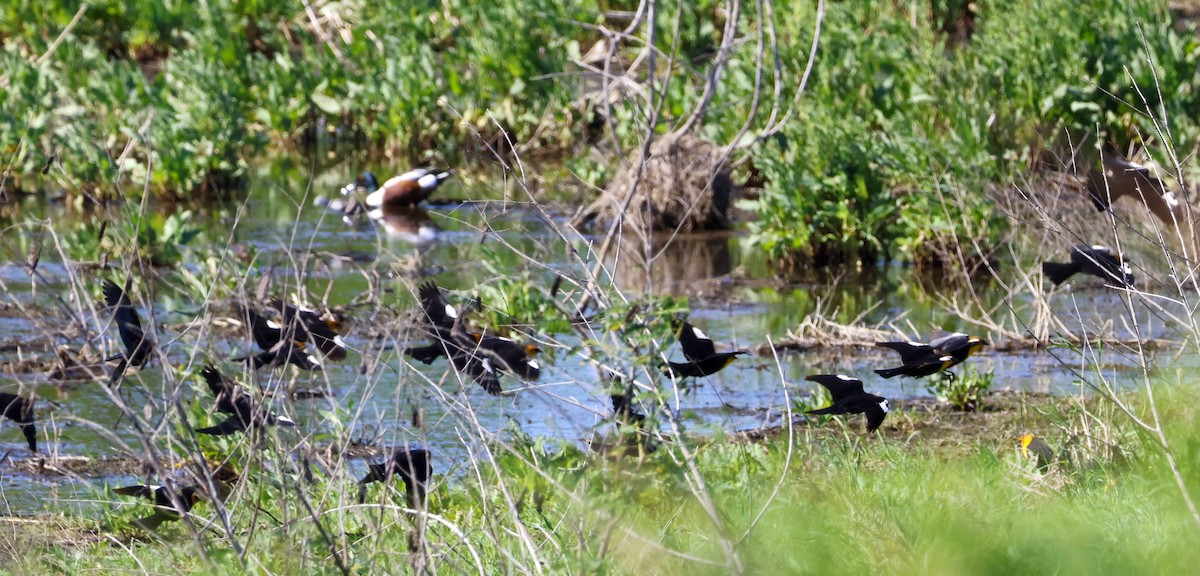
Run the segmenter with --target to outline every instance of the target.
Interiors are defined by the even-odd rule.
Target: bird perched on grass
[[[1046,442],[1040,438],[1032,434],[1023,434],[1018,439],[1018,443],[1023,458],[1036,460],[1038,470],[1042,473],[1048,472],[1053,464],[1055,457],[1054,452]]]
[[[373,208],[417,205],[431,195],[442,183],[453,175],[453,170],[438,172],[428,168],[418,168],[389,179],[381,186],[367,196],[365,201],[368,207]]]
[[[114,318],[125,352],[109,357],[105,361],[119,360],[118,364],[110,376],[109,385],[113,386],[120,382],[128,366],[141,367],[147,363],[156,346],[154,341],[143,331],[139,316],[129,300],[126,291],[109,280],[104,280],[103,289],[107,306],[114,310]],[[130,281],[126,280],[126,290]]]
[[[984,347],[989,343],[978,337],[959,332],[939,336],[928,344],[910,341],[877,342],[876,346],[892,349],[901,355],[902,366],[888,369],[876,369],[876,373],[885,378],[891,378],[897,376],[922,377],[945,371],[961,363]]]
[[[0,393],[0,406],[3,410],[3,416],[17,423],[26,439],[31,452],[37,453],[37,441],[34,411],[34,400],[9,393]]]
[[[265,366],[275,367],[291,364],[302,370],[313,371],[322,369],[320,360],[306,350],[307,341],[303,339],[294,323],[280,324],[270,320],[249,306],[242,306],[243,312],[256,345],[262,350],[259,354],[234,358],[233,361],[245,361],[256,369]]]
[[[236,432],[250,430],[270,425],[293,427],[297,424],[290,419],[270,412],[265,406],[256,403],[244,389],[211,366],[207,366],[202,369],[201,373],[212,394],[216,397],[216,411],[231,415],[216,426],[196,429],[196,433],[212,435],[228,435]]]
[[[435,341],[424,346],[406,348],[405,353],[418,361],[428,364],[438,357],[447,356],[457,371],[469,375],[490,394],[498,394],[502,391],[499,380],[499,373],[512,372],[527,380],[536,379],[540,374],[540,365],[534,357],[538,350],[536,346],[519,344],[513,340],[481,332],[470,333],[465,326],[465,318],[451,305],[447,302],[440,290],[431,280],[419,286],[418,294],[424,316],[428,322],[428,333]]]
[[[395,477],[401,478],[405,486],[406,496],[409,508],[421,509],[425,507],[428,484],[433,472],[430,460],[430,454],[427,449],[421,448],[395,447],[390,452],[390,456],[382,463],[368,465],[369,471],[359,482],[359,504],[365,502],[367,485],[373,482],[386,482]]]
[[[862,380],[844,375],[823,374],[806,376],[806,380],[816,382],[828,389],[832,397],[832,403],[829,407],[808,411],[807,414],[820,415],[847,414],[865,414],[867,422],[867,433],[874,432],[882,423],[889,411],[889,404],[886,398],[865,392]]]
[[[749,354],[744,350],[717,353],[713,341],[700,329],[685,321],[681,323],[678,333],[679,343],[687,362],[681,363],[669,361],[665,371],[677,378],[708,376],[717,372],[729,365],[740,355]]]
[[[168,486],[146,485],[127,486],[114,489],[115,494],[151,499],[155,503],[155,512],[150,516],[135,520],[134,524],[148,531],[156,530],[163,522],[178,520],[188,513],[200,499],[200,489],[194,485],[175,490]]]
[[[1132,287],[1136,281],[1131,269],[1121,256],[1115,254],[1109,247],[1101,245],[1077,245],[1072,248],[1069,263],[1045,262],[1042,265],[1043,274],[1056,285],[1061,284],[1075,274],[1082,273],[1095,276],[1110,284]]]

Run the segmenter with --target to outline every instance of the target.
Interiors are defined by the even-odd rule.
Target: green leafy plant
[[[994,374],[990,372],[976,372],[973,367],[967,366],[960,375],[953,377],[946,373],[939,373],[930,378],[927,385],[927,391],[936,397],[940,402],[944,402],[961,411],[977,411],[982,407],[983,401],[993,384]]]

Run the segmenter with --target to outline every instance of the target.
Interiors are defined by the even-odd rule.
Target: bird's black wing
[[[894,350],[900,354],[902,363],[907,364],[916,363],[929,356],[936,355],[936,351],[933,346],[917,342],[907,341],[893,341],[889,342],[878,342],[874,345]]]
[[[715,353],[715,346],[712,340],[701,330],[687,322],[683,322],[679,334],[679,342],[685,357],[692,362],[698,362],[714,355]]]
[[[0,403],[3,407],[3,415],[17,423],[26,439],[31,452],[37,452],[36,441],[36,429],[34,419],[33,400],[9,393],[0,393]]]
[[[859,379],[844,375],[838,374],[823,374],[819,375],[808,375],[805,380],[816,382],[828,389],[832,397],[833,403],[837,404],[838,402],[854,395],[863,393],[863,382]]]
[[[421,305],[426,317],[433,326],[444,328],[449,328],[453,326],[458,316],[457,312],[447,301],[437,286],[431,281],[427,281],[420,286],[418,292]]]
[[[446,355],[446,347],[442,342],[438,341],[428,345],[419,347],[409,347],[404,350],[404,353],[425,364],[430,364],[437,358]]]
[[[202,368],[201,374],[214,397],[219,397],[223,396],[232,397],[239,388],[237,384],[218,371],[215,367],[209,365]]]
[[[155,343],[145,335],[138,314],[131,304],[126,293],[118,285],[106,279],[103,288],[107,305],[114,308],[114,320],[117,325],[119,334],[126,351],[127,364],[138,366],[144,365]]]
[[[226,435],[245,430],[246,424],[238,414],[233,414],[217,425],[215,426],[198,429],[194,430],[198,433],[217,436]]]
[[[156,493],[163,488],[158,486],[137,485],[136,486],[120,487],[113,490],[115,494],[152,499],[156,499]]]
[[[540,364],[529,355],[529,347],[522,345],[511,339],[490,335],[481,335],[478,344],[480,350],[499,360],[495,365],[500,370],[514,373],[526,380],[536,380],[540,374]]]
[[[252,336],[257,346],[262,350],[269,350],[275,346],[283,337],[283,327],[271,321],[264,316],[248,306],[244,306],[244,311],[248,321]]]
[[[937,336],[932,342],[928,345],[933,348],[938,355],[954,354],[963,350],[968,347],[970,338],[966,333],[956,332]]]
[[[874,395],[871,402],[862,407],[867,420],[867,433],[873,432],[880,427],[886,416],[888,411],[884,406],[887,400]]]

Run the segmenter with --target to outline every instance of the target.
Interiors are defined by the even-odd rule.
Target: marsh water
[[[244,201],[206,207],[150,206],[151,217],[163,219],[187,209],[201,234],[184,246],[181,264],[156,272],[153,302],[138,302],[144,320],[153,311],[155,332],[176,373],[167,379],[159,362],[128,376],[119,393],[163,437],[178,434],[171,400],[177,396],[197,426],[215,422],[208,392],[194,375],[175,388],[176,377],[212,362],[239,380],[255,379],[264,389],[309,388],[327,391],[328,397],[274,403],[297,420],[294,445],[422,443],[433,449],[437,472],[453,475],[473,459],[488,459],[492,440],[519,433],[580,444],[611,428],[607,382],[598,381],[596,367],[578,353],[575,332],[532,335],[542,346],[543,376],[535,383],[523,383],[509,375],[501,381],[510,394],[490,397],[470,381],[460,384],[444,359],[428,365],[406,362],[398,351],[407,341],[388,333],[393,317],[368,307],[349,307],[346,340],[353,352],[345,363],[327,362],[323,372],[299,373],[290,368],[250,375],[230,358],[253,350],[233,329],[215,329],[232,314],[227,301],[206,303],[201,280],[220,268],[219,281],[253,291],[264,275],[272,276],[271,294],[292,293],[301,280],[310,299],[345,307],[376,288],[393,316],[412,309],[414,288],[427,277],[435,280],[461,308],[472,290],[510,274],[549,287],[557,274],[579,274],[572,250],[588,262],[604,231],[562,239],[557,232],[580,200],[569,198],[534,207],[522,193],[466,173],[438,192],[444,198],[490,198],[487,202],[442,204],[383,226],[369,222],[356,228],[313,202],[315,195],[333,195],[354,173],[341,165],[319,175],[309,188],[305,173],[264,170],[253,177]],[[692,321],[723,347],[753,348],[783,338],[814,312],[843,323],[905,330],[894,337],[924,338],[936,329],[969,331],[989,337],[996,346],[969,360],[974,371],[994,374],[994,387],[1061,394],[1086,392],[1073,372],[1089,361],[1078,350],[1008,351],[1003,339],[948,310],[944,302],[980,300],[1003,316],[1032,314],[1028,295],[1010,295],[989,279],[935,286],[900,265],[864,271],[815,270],[790,278],[781,276],[758,254],[741,226],[727,233],[675,237],[655,245],[660,252],[648,273],[638,247],[607,258],[605,267],[630,299],[644,294],[688,296]],[[0,318],[5,366],[34,354],[49,357],[57,345],[81,346],[87,339],[106,355],[119,349],[116,331],[98,299],[97,276],[122,279],[123,270],[87,271],[64,259],[60,246],[99,226],[100,217],[81,207],[29,197],[6,212],[0,258],[4,311]],[[146,480],[137,470],[114,474],[55,475],[24,472],[13,462],[35,458],[140,456],[138,439],[99,381],[51,382],[44,373],[9,371],[0,390],[37,393],[40,455],[30,455],[11,421],[0,422],[0,447],[7,452],[0,495],[11,514],[94,506],[105,487]],[[896,364],[893,353],[864,344],[743,357],[714,376],[676,385],[664,378],[654,384],[668,391],[670,407],[687,433],[710,434],[781,425],[789,401],[809,394],[808,373],[847,373],[864,379],[867,389],[890,398],[928,397],[924,380],[878,378],[872,370]],[[1086,282],[1051,299],[1053,310],[1078,326],[1106,326],[1121,336],[1131,329],[1112,317],[1124,307],[1117,292]],[[1101,365],[1118,383],[1135,381],[1130,359],[1109,352]],[[1158,315],[1138,313],[1144,336],[1173,337]],[[73,309],[82,310],[89,334],[69,336]],[[36,242],[43,246],[36,276],[30,274],[26,255]],[[351,481],[362,473],[362,461],[345,470],[325,470]],[[415,427],[413,415],[419,408],[424,420]],[[683,357],[675,345],[670,358]],[[617,350],[609,361],[622,362]]]

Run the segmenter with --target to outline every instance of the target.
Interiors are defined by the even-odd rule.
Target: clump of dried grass
[[[577,214],[570,224],[580,228],[594,222],[609,223],[623,216],[625,225],[641,230],[669,231],[676,230],[683,232],[726,228],[729,224],[728,212],[734,187],[731,175],[731,167],[724,149],[700,138],[687,134],[672,134],[654,142],[644,163],[639,155],[624,167],[597,200]]]

